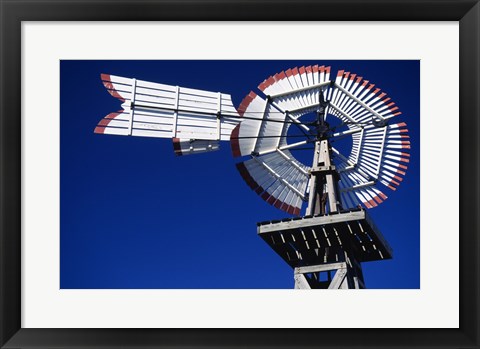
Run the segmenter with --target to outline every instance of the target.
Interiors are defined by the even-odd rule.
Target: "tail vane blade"
[[[232,131],[238,123],[239,115],[232,103],[230,95],[218,92],[213,92],[176,86],[167,85],[113,75],[101,74],[102,82],[110,94],[122,102],[122,110],[109,114],[99,122],[94,132],[100,134],[107,134],[178,139],[174,142],[182,155],[209,151],[218,150],[218,141],[228,141]]]

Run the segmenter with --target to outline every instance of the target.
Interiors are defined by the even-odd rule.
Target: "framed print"
[[[479,2],[413,1],[260,3],[238,2],[223,3],[111,2],[52,2],[18,3],[2,0],[2,241],[2,309],[1,346],[6,348],[63,346],[166,346],[287,347],[332,346],[478,347],[478,238],[477,234],[478,164],[478,50]],[[321,290],[301,291],[294,288],[364,288],[368,290],[337,291]],[[385,269],[356,263],[381,259]]]

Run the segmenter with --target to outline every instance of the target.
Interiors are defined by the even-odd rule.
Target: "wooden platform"
[[[365,210],[359,209],[327,215],[311,216],[257,223],[258,234],[274,250],[293,268],[337,262],[342,260],[342,255],[345,251],[359,262],[373,261],[392,258],[392,250]]]

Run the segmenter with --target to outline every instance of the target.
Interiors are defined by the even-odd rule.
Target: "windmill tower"
[[[401,114],[388,96],[362,77],[340,70],[334,79],[330,78],[330,68],[316,65],[286,70],[268,78],[258,86],[259,93],[249,92],[238,108],[234,107],[228,94],[185,88],[102,74],[103,83],[111,95],[122,101],[122,110],[108,115],[95,127],[95,133],[155,137],[173,139],[174,151],[178,156],[217,150],[221,141],[230,140],[234,157],[241,157],[236,167],[248,185],[265,201],[295,217],[258,223],[258,235],[294,270],[295,288],[365,288],[361,262],[392,258],[391,249],[365,210],[377,206],[386,199],[385,188],[395,190],[405,174],[409,145],[406,123],[396,123],[391,120]],[[307,165],[296,159],[290,150],[313,145],[313,161]],[[352,138],[352,146],[349,153],[334,147],[333,142],[344,138]],[[299,130],[302,141],[289,142],[293,137],[289,132],[291,126]],[[303,205],[306,209],[304,216],[300,215]],[[329,120],[337,120],[337,125],[330,124]],[[313,120],[303,120],[313,114]]]

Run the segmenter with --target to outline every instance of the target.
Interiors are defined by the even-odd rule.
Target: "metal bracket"
[[[327,173],[331,173],[336,171],[336,167],[335,165],[331,165],[329,166],[320,166],[314,167],[309,171],[311,175],[312,174]]]
[[[132,130],[134,115],[134,108],[132,107],[130,109],[129,121],[128,130],[128,135],[132,135]],[[136,85],[136,79],[132,79],[132,85],[131,96],[132,94],[131,101],[131,106],[135,106],[134,105],[135,103]]]
[[[180,87],[178,86],[176,86],[175,95],[175,99],[173,120],[172,137],[177,137],[177,125],[178,115],[179,101]]]
[[[216,112],[217,118],[217,140],[220,140],[221,138],[221,112],[222,112],[221,108],[221,104],[222,94],[219,92],[218,91],[217,98],[218,98],[217,103],[217,114]]]

